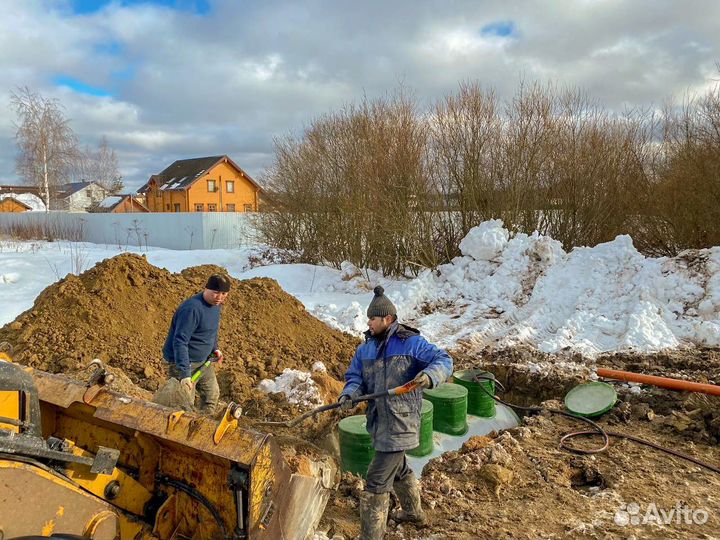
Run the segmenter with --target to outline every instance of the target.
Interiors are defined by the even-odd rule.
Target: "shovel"
[[[174,408],[180,408],[187,411],[192,411],[194,408],[194,398],[193,393],[183,386],[177,378],[172,377],[154,394],[152,402]],[[191,374],[191,382],[194,383],[202,376],[203,372],[213,361],[214,356],[210,356]]]
[[[258,424],[267,425],[274,425],[283,426],[291,428],[297,425],[308,418],[323,412],[337,408],[341,406],[341,402],[336,402],[331,404],[321,406],[311,410],[291,420],[285,421],[259,421]],[[397,387],[384,391],[372,394],[362,395],[352,399],[352,404],[355,405],[361,402],[408,393],[416,389],[418,385],[411,381],[402,386]]]

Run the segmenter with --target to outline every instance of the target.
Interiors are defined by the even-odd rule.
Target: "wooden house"
[[[262,190],[254,180],[226,155],[180,160],[176,161],[160,173],[152,176],[139,191],[146,196],[146,206],[150,212],[254,212],[258,210],[259,197]]]

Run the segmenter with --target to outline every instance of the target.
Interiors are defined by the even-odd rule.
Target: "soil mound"
[[[209,274],[224,271],[214,264],[193,267],[176,274],[150,265],[142,255],[124,254],[103,261],[79,276],[69,275],[40,294],[31,309],[0,329],[0,340],[8,341],[15,347],[15,361],[46,371],[68,373],[79,378],[85,366],[94,358],[99,358],[111,367],[121,369],[138,389],[134,393],[128,384],[122,390],[145,397],[165,381],[167,368],[161,351],[174,311],[183,300],[201,291]],[[254,389],[263,378],[274,378],[287,367],[309,371],[314,362],[323,361],[331,377],[341,379],[358,343],[356,338],[331,329],[307,313],[302,304],[282,290],[274,280],[259,278],[244,281],[232,279],[232,290],[224,306],[220,328],[219,346],[227,359],[218,374],[223,399],[242,402],[257,394]]]

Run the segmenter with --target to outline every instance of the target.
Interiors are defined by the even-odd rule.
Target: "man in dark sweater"
[[[196,390],[201,398],[200,411],[206,414],[213,415],[216,409],[220,394],[213,363],[205,368],[201,376],[194,385],[191,379],[192,373],[205,362],[210,355],[216,355],[218,367],[222,363],[223,357],[218,347],[218,332],[222,305],[230,291],[230,280],[226,275],[214,274],[209,277],[203,292],[189,298],[180,305],[173,316],[169,331],[163,349],[163,356],[169,364],[169,375],[179,380],[193,398]]]

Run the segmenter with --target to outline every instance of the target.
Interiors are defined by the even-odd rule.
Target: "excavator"
[[[111,375],[98,360],[89,382],[84,384],[60,374],[52,374],[13,363],[10,354],[0,350],[0,539],[45,537],[103,539],[306,539],[313,534],[336,482],[336,466],[332,458],[308,458],[298,472],[291,469],[273,436],[238,426],[230,406],[220,422],[193,413],[176,410],[109,390]]]

